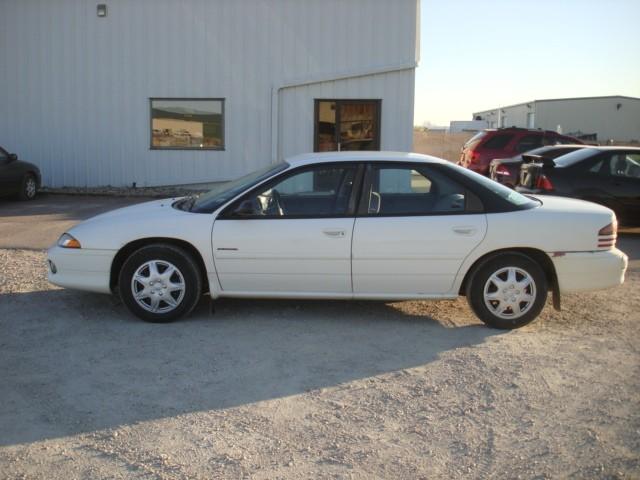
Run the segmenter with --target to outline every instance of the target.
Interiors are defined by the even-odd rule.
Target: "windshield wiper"
[[[192,194],[180,200],[178,206],[181,210],[186,211],[191,211],[197,198],[197,195],[193,194]]]

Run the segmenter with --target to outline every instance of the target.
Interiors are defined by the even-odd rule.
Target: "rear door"
[[[288,172],[247,194],[226,209],[214,223],[212,237],[215,264],[223,292],[232,295],[262,295],[269,296],[302,294],[306,296],[321,295],[350,296],[352,291],[351,278],[351,243],[355,210],[355,199],[352,193],[359,166],[355,164],[340,163],[331,165],[321,164]]]
[[[451,291],[456,274],[465,258],[483,240],[486,230],[486,219],[479,206],[479,200],[436,167],[421,164],[381,163],[371,163],[368,168],[360,201],[359,213],[354,226],[352,262],[354,294],[363,296],[424,295],[445,295]]]

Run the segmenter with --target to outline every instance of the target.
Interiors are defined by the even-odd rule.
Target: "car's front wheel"
[[[545,304],[548,292],[548,286],[545,274],[541,267],[529,257],[519,253],[514,252],[499,255],[480,265],[472,275],[468,283],[466,293],[468,302],[476,315],[488,326],[501,329],[512,329],[521,327],[531,322],[538,316]]]
[[[143,320],[150,322],[161,323],[172,321],[190,313],[198,302],[202,289],[202,281],[199,269],[193,257],[185,250],[177,246],[166,244],[154,244],[141,248],[130,255],[124,263],[119,275],[119,292],[124,303],[131,312]]]

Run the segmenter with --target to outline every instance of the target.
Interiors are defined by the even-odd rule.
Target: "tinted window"
[[[521,152],[527,152],[533,149],[541,146],[542,142],[542,135],[526,135],[521,138],[518,142],[516,146],[516,151]]]
[[[600,151],[598,150],[587,148],[583,148],[559,157],[554,160],[555,165],[558,167],[569,167],[588,158],[590,158],[600,153]]]
[[[253,217],[318,217],[335,215],[339,216],[344,215],[347,211],[355,174],[356,166],[325,166],[321,165],[295,173],[252,194],[248,199],[253,207]]]
[[[465,211],[466,189],[441,173],[423,167],[385,166],[377,166],[373,165],[370,174],[370,186],[363,196],[366,203],[366,212],[371,215],[410,215],[448,213],[460,213]]]
[[[482,148],[489,149],[504,149],[509,143],[512,139],[514,135],[506,134],[500,134],[492,136],[483,143]]]
[[[579,147],[567,147],[565,148],[555,148],[551,149],[543,155],[544,157],[552,159],[562,156],[579,149]]]
[[[2,164],[6,163],[8,159],[8,155],[1,149],[0,150],[0,164]]]

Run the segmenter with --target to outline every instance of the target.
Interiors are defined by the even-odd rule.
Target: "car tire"
[[[34,175],[28,172],[22,179],[18,196],[20,200],[24,200],[26,201],[34,199],[37,193],[37,181]]]
[[[545,304],[548,293],[548,284],[545,273],[539,264],[526,255],[515,252],[507,252],[496,256],[480,264],[472,274],[466,288],[466,295],[470,306],[478,318],[488,326],[499,329],[513,329],[521,327],[531,322],[538,316]]]
[[[176,320],[191,313],[199,301],[202,290],[202,280],[199,267],[191,254],[184,249],[177,246],[166,244],[153,244],[141,248],[130,255],[124,263],[120,271],[118,281],[118,289],[123,302],[132,313],[144,321],[156,323],[164,323]]]

